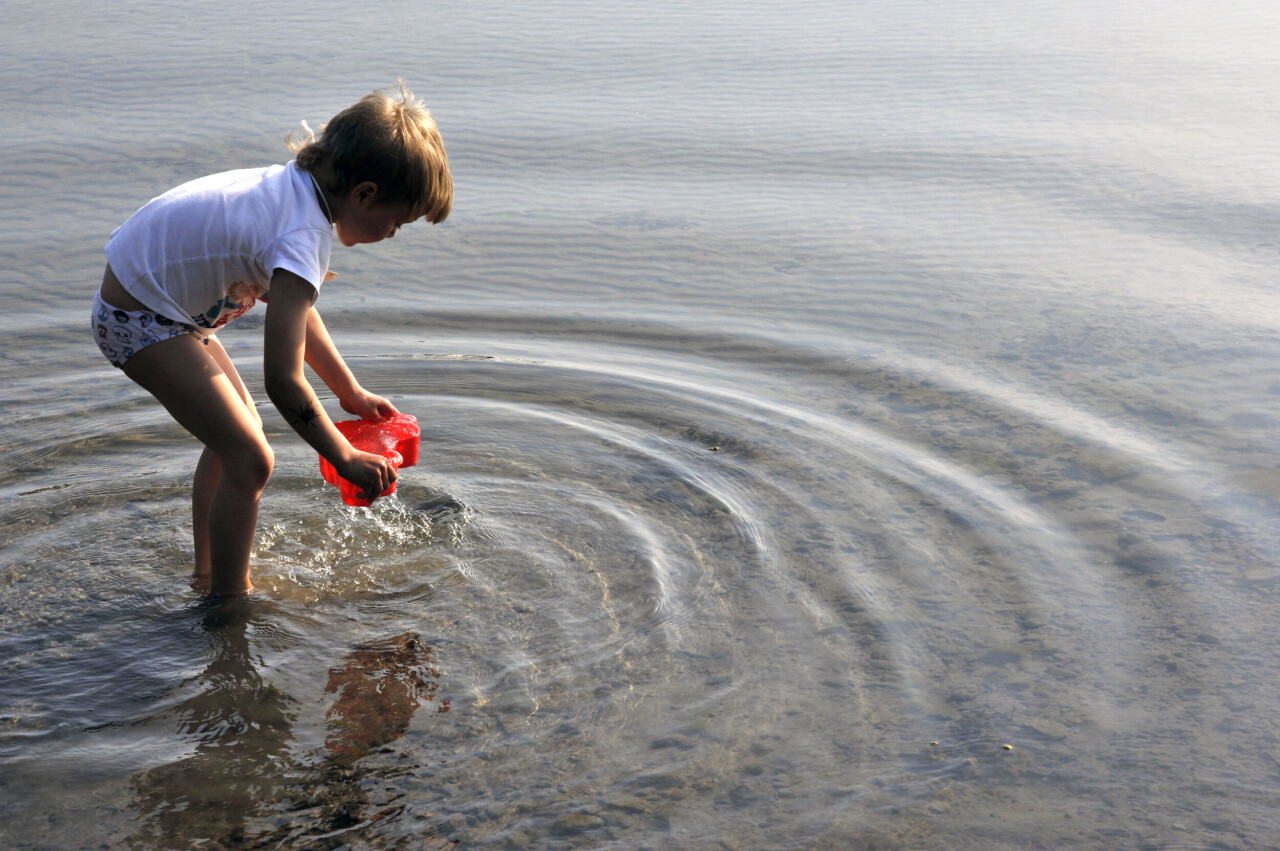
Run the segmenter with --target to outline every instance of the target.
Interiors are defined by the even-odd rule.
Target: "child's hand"
[[[357,387],[354,393],[338,400],[344,411],[367,420],[382,420],[399,413],[398,409],[387,399],[368,392],[361,387]]]
[[[339,464],[333,466],[341,477],[362,490],[362,496],[371,501],[382,495],[397,479],[397,472],[387,459],[379,455],[353,450],[353,455]]]

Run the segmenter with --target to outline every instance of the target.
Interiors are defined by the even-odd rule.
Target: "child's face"
[[[421,216],[415,216],[411,205],[378,204],[376,192],[361,194],[358,189],[352,193],[348,204],[337,211],[334,222],[340,244],[348,247],[359,244],[375,243],[394,236],[398,228],[415,220]]]

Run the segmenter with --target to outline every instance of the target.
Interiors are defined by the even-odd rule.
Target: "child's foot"
[[[201,595],[213,599],[231,598],[247,596],[256,590],[246,575],[242,584],[233,584],[229,587],[214,588],[212,578],[207,574],[196,573],[192,575],[191,584],[192,589]]]

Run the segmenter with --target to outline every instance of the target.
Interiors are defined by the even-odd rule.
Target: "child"
[[[452,209],[452,182],[442,141],[430,112],[401,85],[397,98],[377,91],[335,116],[320,134],[291,143],[297,158],[289,165],[227,172],[186,183],[150,201],[115,231],[106,248],[108,263],[91,317],[95,338],[107,359],[160,401],[177,422],[204,444],[192,487],[196,587],[219,597],[251,592],[249,558],[261,494],[273,470],[273,455],[251,396],[214,332],[261,300],[266,303],[264,363],[265,391],[289,424],[345,478],[372,496],[383,492],[397,477],[383,457],[355,450],[330,422],[303,372],[305,361],[336,395],[343,410],[369,420],[399,413],[391,402],[364,389],[343,361],[313,304],[326,279],[333,234],[345,247],[393,237],[399,227],[422,218],[438,224]]]

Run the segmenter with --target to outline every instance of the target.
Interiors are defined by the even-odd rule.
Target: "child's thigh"
[[[146,347],[130,359],[123,368],[126,375],[153,395],[180,424],[199,440],[220,455],[246,450],[268,451],[260,418],[249,400],[243,384],[216,338],[212,338],[207,346],[194,335],[184,334]]]
[[[260,428],[264,425],[251,395],[225,349],[215,335],[209,335],[205,349],[209,354],[219,365],[234,387]]]

